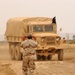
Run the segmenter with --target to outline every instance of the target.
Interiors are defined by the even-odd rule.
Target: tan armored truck
[[[56,21],[54,16],[54,18],[38,17],[24,18],[25,17],[21,18],[23,17],[19,18],[12,18],[7,21],[6,32],[5,31],[6,38],[9,44],[9,51],[11,59],[15,59],[18,60],[22,59],[22,47],[21,49],[20,45],[22,41],[22,37],[26,36],[30,33],[34,36],[36,37],[36,41],[38,42],[38,47],[34,50],[36,50],[36,54],[37,60],[51,60],[53,55],[56,54],[58,54],[58,60],[63,60],[63,50],[60,46],[60,41],[61,39],[59,35],[57,35],[57,26]]]

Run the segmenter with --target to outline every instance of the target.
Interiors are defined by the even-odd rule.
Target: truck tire
[[[9,51],[10,57],[13,61],[15,58],[15,45],[11,43],[9,45]]]
[[[46,60],[46,56],[42,55],[42,60]]]
[[[41,56],[39,55],[37,55],[37,60],[41,60]]]
[[[22,55],[20,51],[20,46],[18,45],[16,45],[15,50],[15,59],[17,60],[21,60],[22,59]]]
[[[48,55],[47,58],[49,60],[53,59],[52,58],[52,55]]]
[[[63,59],[63,49],[59,49],[61,50],[58,50],[58,60],[62,61]]]

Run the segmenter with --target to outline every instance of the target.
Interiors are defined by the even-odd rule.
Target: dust
[[[68,44],[69,45],[66,44],[61,46],[64,48],[64,57],[63,61],[58,61],[57,55],[55,55],[53,56],[51,61],[35,61],[36,67],[34,74],[35,75],[75,75],[75,44],[70,44],[72,45]],[[8,44],[0,44],[0,75],[22,75],[22,59],[21,61],[11,60],[9,55]]]

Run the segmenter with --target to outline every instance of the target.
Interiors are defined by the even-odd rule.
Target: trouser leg
[[[27,75],[27,73],[28,61],[27,57],[25,57],[24,59],[23,57],[22,69],[22,71],[23,75]]]
[[[30,59],[28,69],[28,75],[34,75],[35,65],[34,60],[32,59]]]
[[[27,72],[23,71],[22,70],[22,75],[27,75]]]

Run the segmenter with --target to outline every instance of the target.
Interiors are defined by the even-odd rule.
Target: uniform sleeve
[[[23,47],[23,42],[21,42],[21,47]]]
[[[31,43],[31,46],[35,47],[38,46],[38,43],[33,40]]]
[[[38,46],[38,44],[39,43],[35,42],[35,46]]]
[[[29,46],[29,44],[27,40],[26,40],[22,42],[21,43],[21,47],[25,48],[25,47]]]

